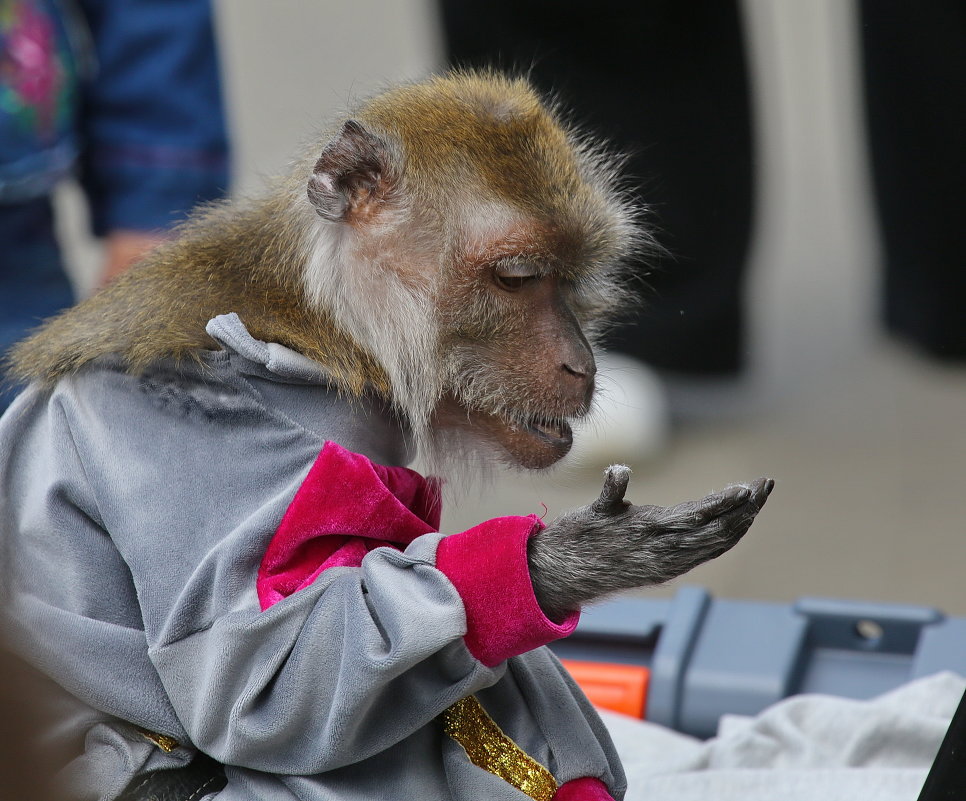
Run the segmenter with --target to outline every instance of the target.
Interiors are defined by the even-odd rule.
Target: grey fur
[[[584,604],[619,591],[664,583],[729,550],[748,530],[774,486],[773,480],[762,478],[748,484],[737,484],[699,500],[666,507],[647,505],[637,507],[624,499],[631,470],[622,464],[608,467],[600,497],[593,503],[563,515],[529,541],[529,562],[532,581],[538,602],[551,619],[559,620]]]

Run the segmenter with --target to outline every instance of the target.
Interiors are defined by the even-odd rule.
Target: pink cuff
[[[492,667],[510,658],[571,634],[579,618],[579,611],[571,614],[559,625],[546,617],[536,600],[531,583],[527,558],[527,540],[544,527],[537,515],[525,517],[512,516],[492,519],[461,533],[445,537],[438,546],[436,565],[452,582],[461,596],[466,610],[467,630],[464,640],[471,654],[485,665]]]
[[[597,778],[585,777],[567,782],[559,788],[553,797],[553,801],[614,801],[605,784]]]

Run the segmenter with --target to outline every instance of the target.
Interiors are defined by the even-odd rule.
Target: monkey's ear
[[[324,219],[334,222],[342,221],[349,222],[370,216],[384,200],[391,187],[391,156],[387,144],[357,121],[350,119],[344,123],[336,137],[326,146],[316,164],[307,186],[307,196],[319,215]]]

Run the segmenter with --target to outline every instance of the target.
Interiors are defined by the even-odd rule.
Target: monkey
[[[76,755],[62,774],[76,797],[133,799],[190,785],[194,797],[325,799],[418,798],[619,801],[627,784],[615,751],[595,712],[544,645],[573,631],[582,606],[622,590],[659,584],[729,550],[749,528],[774,485],[766,478],[668,508],[626,501],[629,467],[609,467],[599,497],[546,524],[536,515],[496,517],[462,533],[440,533],[441,482],[407,468],[417,454],[436,466],[500,463],[519,470],[547,470],[568,454],[574,422],[592,409],[600,336],[627,301],[626,259],[650,241],[635,202],[620,187],[619,161],[519,78],[492,72],[455,72],[385,89],[337,121],[261,194],[200,208],[172,239],[91,298],[48,322],[11,352],[11,371],[28,385],[0,423],[4,620],[21,656],[62,690],[57,738]]]

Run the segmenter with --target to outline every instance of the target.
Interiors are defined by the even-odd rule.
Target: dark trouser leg
[[[579,119],[632,156],[628,171],[639,179],[638,193],[652,209],[658,240],[673,256],[639,268],[649,286],[647,306],[634,325],[622,329],[614,339],[615,347],[663,369],[702,375],[727,375],[741,368],[744,352],[741,292],[752,214],[752,150],[749,93],[738,2],[661,0],[584,2],[573,0],[440,0],[451,62],[458,65],[493,65],[528,69],[537,86],[555,91]]]
[[[966,359],[966,85],[966,5],[959,0],[862,0],[860,7],[869,135],[875,189],[885,250],[884,307],[887,328],[939,358]]]
[[[55,237],[51,204],[47,197],[23,203],[6,205],[0,204],[0,354],[5,353],[12,344],[19,340],[46,318],[69,306],[73,301],[72,289],[63,268],[60,251]],[[0,413],[8,405],[18,390],[4,380],[0,388]]]

